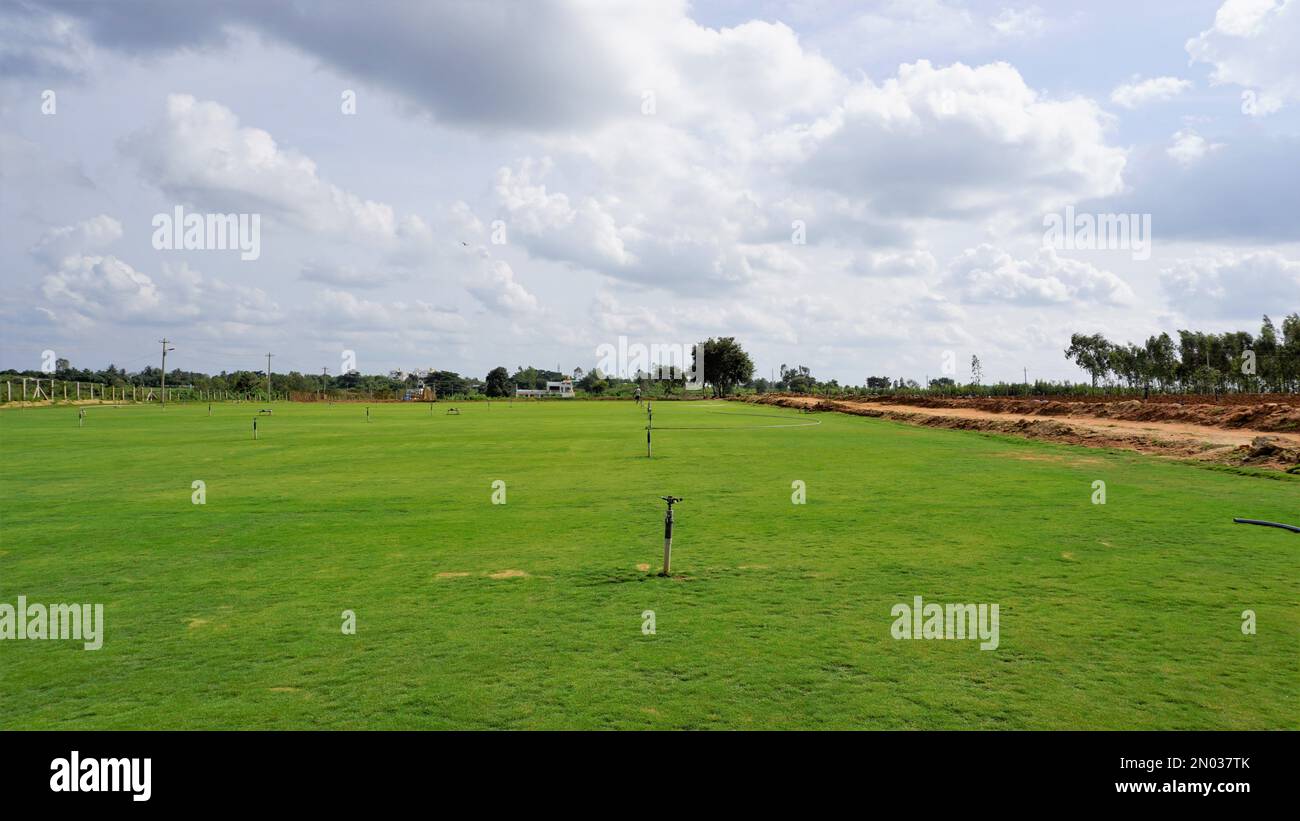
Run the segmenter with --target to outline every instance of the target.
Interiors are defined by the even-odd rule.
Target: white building
[[[527,389],[516,388],[516,396],[523,397],[542,397],[571,398],[575,397],[572,380],[566,379],[561,381],[547,381],[545,390]]]

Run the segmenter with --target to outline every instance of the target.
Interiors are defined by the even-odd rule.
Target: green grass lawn
[[[0,641],[0,729],[37,728],[1300,728],[1300,537],[1280,530],[1232,524],[1232,517],[1300,520],[1300,481],[1233,474],[1155,458],[843,416],[709,402],[655,404],[655,459],[645,459],[644,414],[629,402],[498,403],[463,403],[460,417],[421,405],[361,405],[278,405],[251,441],[252,405],[90,408],[80,430],[75,407],[0,411],[6,468],[0,476],[0,602],[99,602],[105,607],[106,639],[98,652],[71,641]],[[1001,646],[982,652],[977,641],[894,640],[890,607],[919,595],[934,603],[998,603]],[[663,502],[666,493],[680,495],[672,578],[660,578]],[[506,481],[507,504],[492,505],[492,482]],[[206,482],[206,505],[191,504],[192,481]],[[1090,503],[1096,479],[1106,481],[1107,505]],[[356,635],[340,631],[344,609],[357,613]],[[790,503],[794,480],[806,482],[807,504]],[[1257,613],[1257,635],[1240,630],[1246,608]],[[641,632],[645,610],[655,611],[656,634]]]

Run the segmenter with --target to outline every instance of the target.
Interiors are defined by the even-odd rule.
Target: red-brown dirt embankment
[[[869,400],[834,400],[800,395],[770,394],[746,398],[752,402],[876,417],[925,426],[1001,433],[1095,447],[1116,448],[1230,464],[1300,471],[1300,408],[1286,402],[1263,402],[1258,405],[1121,401],[1102,403],[1042,399],[886,397]]]

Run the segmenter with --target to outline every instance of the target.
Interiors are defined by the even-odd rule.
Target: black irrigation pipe
[[[1292,525],[1267,521],[1241,518],[1233,518],[1234,523],[1259,525],[1279,528],[1300,534],[1300,527]]]

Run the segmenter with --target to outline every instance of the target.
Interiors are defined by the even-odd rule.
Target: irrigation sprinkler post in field
[[[368,423],[370,420],[370,410],[368,406],[366,408],[366,422]]]
[[[669,496],[661,497],[667,504],[664,523],[664,567],[660,575],[666,577],[670,575],[671,553],[674,519],[673,504],[683,501],[682,497]]]
[[[80,408],[78,416],[78,425],[80,429],[83,425],[85,414],[85,408]]]
[[[258,421],[256,417],[253,417],[252,423],[253,439],[256,441],[258,438]]]
[[[647,418],[648,420],[646,429],[647,435],[647,458],[652,458],[652,446],[651,442],[652,420],[652,412],[647,405]]]

